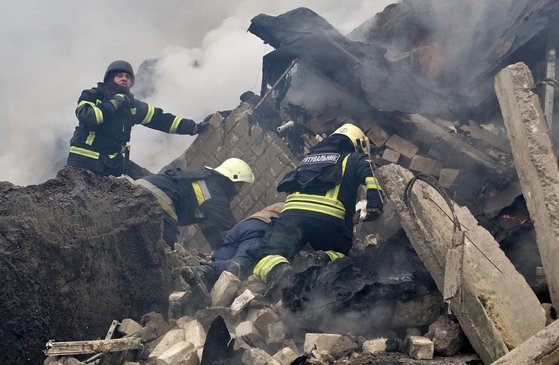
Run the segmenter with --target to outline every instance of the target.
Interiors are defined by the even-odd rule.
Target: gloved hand
[[[115,94],[112,100],[110,100],[111,104],[115,107],[115,111],[120,109],[122,105],[131,107],[129,106],[133,103],[131,99],[131,98],[124,94]]]
[[[378,208],[366,208],[366,212],[365,217],[361,220],[364,221],[373,221],[380,217],[381,213],[382,215],[382,210]]]
[[[194,134],[200,134],[204,131],[209,128],[209,124],[210,125],[208,121],[203,121],[195,125]]]

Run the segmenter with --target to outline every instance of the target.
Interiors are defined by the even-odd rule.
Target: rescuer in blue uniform
[[[134,84],[134,73],[130,64],[125,61],[119,60],[111,63],[106,70],[103,82],[98,83],[96,87],[83,91],[78,101],[76,113],[79,123],[70,142],[70,148],[67,165],[86,169],[103,176],[119,176],[125,173],[134,179],[142,176],[148,172],[136,164],[128,160],[130,135],[132,127],[138,124],[168,133],[177,134],[195,135],[200,133],[209,126],[207,121],[197,124],[192,120],[178,117],[139,100],[135,99],[130,89]]]
[[[287,285],[294,273],[289,262],[308,242],[314,250],[322,250],[333,260],[346,256],[352,247],[352,243],[355,207],[359,185],[364,185],[366,189],[367,201],[365,221],[377,219],[382,213],[383,203],[381,187],[374,176],[369,160],[369,142],[367,136],[359,128],[352,124],[344,124],[326,139],[315,146],[302,160],[297,169],[287,174],[278,186],[277,190],[288,194],[282,211],[282,215],[272,226],[265,237],[262,247],[253,252],[255,265],[253,272],[265,282],[269,292]]]
[[[283,203],[275,203],[251,215],[235,225],[232,229],[228,231],[221,247],[214,252],[211,262],[193,266],[187,266],[183,267],[181,273],[186,282],[191,285],[200,286],[204,286],[207,291],[210,291],[220,274],[224,271],[230,272],[240,278],[244,278],[248,276],[252,267],[253,259],[249,253],[250,250],[255,250],[261,247],[263,238],[266,233],[273,222],[280,217],[281,211],[283,207]]]

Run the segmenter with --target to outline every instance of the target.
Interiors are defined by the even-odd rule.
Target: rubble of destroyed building
[[[181,231],[181,244],[171,251],[162,240],[161,211],[152,195],[125,179],[99,177],[88,172],[65,168],[45,184],[23,187],[0,182],[0,272],[3,276],[0,335],[4,340],[0,357],[2,363],[95,364],[551,364],[559,364],[559,321],[554,321],[559,303],[559,249],[557,245],[559,190],[554,103],[556,33],[553,26],[559,8],[553,1],[505,0],[482,2],[407,0],[391,5],[345,37],[312,10],[300,8],[278,16],[257,15],[248,30],[276,49],[263,59],[263,81],[260,95],[245,93],[236,109],[212,115],[209,132],[199,135],[183,156],[188,167],[214,166],[228,156],[240,157],[251,165],[256,180],[233,200],[232,208],[238,220],[285,198],[274,188],[308,150],[344,122],[361,126],[371,141],[373,162],[387,200],[380,220],[357,225],[351,259],[325,263],[311,250],[301,252],[293,262],[296,282],[278,298],[267,298],[264,283],[254,275],[244,279],[224,271],[208,294],[191,287],[178,274],[180,266],[210,259],[211,251],[199,229],[192,225]],[[149,73],[142,77],[149,91]]]

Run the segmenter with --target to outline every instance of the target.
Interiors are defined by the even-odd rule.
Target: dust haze
[[[239,95],[248,90],[258,93],[260,88],[262,56],[273,50],[247,31],[251,18],[261,13],[277,15],[298,7],[307,7],[321,15],[343,34],[347,34],[393,1],[350,0],[342,2],[332,0],[284,1],[280,3],[255,0],[232,1],[192,1],[168,0],[160,2],[124,0],[115,2],[105,0],[90,2],[63,0],[21,0],[5,5],[0,15],[0,40],[2,51],[0,80],[0,180],[22,185],[41,183],[54,176],[65,163],[70,138],[77,123],[74,112],[81,91],[95,86],[102,78],[107,65],[115,59],[127,59],[136,70],[144,60],[158,58],[156,92],[145,101],[174,114],[199,121],[214,111],[231,109],[239,105]],[[155,172],[162,166],[184,151],[194,138],[189,136],[172,136],[137,126],[133,129],[131,159]]]

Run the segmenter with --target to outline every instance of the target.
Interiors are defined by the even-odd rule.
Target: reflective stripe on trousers
[[[262,281],[266,282],[267,276],[272,269],[279,264],[284,263],[290,263],[285,257],[278,255],[268,255],[261,259],[256,265],[253,270],[253,274],[259,277]]]

